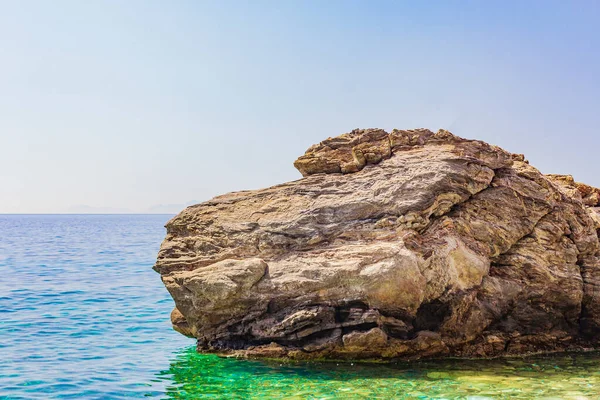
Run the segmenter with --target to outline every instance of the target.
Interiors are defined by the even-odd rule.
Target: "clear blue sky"
[[[194,200],[202,201],[223,192],[264,187],[301,177],[291,164],[311,144],[358,127],[449,129],[460,136],[484,140],[525,155],[544,173],[572,173],[576,179],[600,187],[600,2],[596,1],[405,1],[78,1],[54,1],[0,0],[0,213],[30,213],[76,211],[86,204],[92,210],[127,210],[142,212],[157,204],[179,204]]]

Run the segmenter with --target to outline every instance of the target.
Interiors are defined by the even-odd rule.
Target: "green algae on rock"
[[[197,339],[199,351],[255,357],[284,357],[300,359],[412,359],[434,357],[487,357],[599,347],[600,325],[600,190],[576,182],[569,176],[543,175],[521,156],[483,142],[463,139],[447,131],[366,129],[353,131],[313,146],[293,164],[305,178],[262,190],[231,193],[188,208],[167,223],[167,235],[160,249],[155,267],[177,305],[171,316],[175,330]]]

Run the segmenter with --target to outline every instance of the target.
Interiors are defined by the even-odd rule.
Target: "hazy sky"
[[[264,187],[301,177],[291,164],[312,143],[359,127],[448,129],[461,136],[484,140],[525,155],[544,173],[572,173],[576,179],[600,187],[600,1],[419,1],[148,1],[52,1],[0,0],[0,213],[37,213],[88,210],[129,210],[140,212],[160,204],[176,204],[206,200],[222,192]]]

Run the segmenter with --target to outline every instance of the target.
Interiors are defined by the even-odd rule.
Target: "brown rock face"
[[[313,146],[293,164],[305,178],[262,190],[231,193],[186,209],[166,224],[167,231],[155,267],[177,305],[171,316],[175,330],[198,339],[198,350],[261,357],[352,359],[410,359],[428,357],[485,357],[600,347],[600,190],[574,181],[571,176],[543,175],[518,154],[512,154],[483,142],[459,138],[447,131],[366,129],[353,131]]]

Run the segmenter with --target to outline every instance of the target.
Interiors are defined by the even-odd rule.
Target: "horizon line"
[[[51,213],[1,213],[0,211],[0,215],[174,215],[179,213],[135,213],[137,212],[115,213],[63,213],[59,212],[55,213],[49,212]]]

